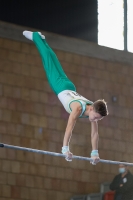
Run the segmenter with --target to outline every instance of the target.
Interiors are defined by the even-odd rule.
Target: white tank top
[[[73,101],[77,101],[81,104],[82,108],[82,111],[80,116],[78,117],[84,117],[83,114],[85,112],[87,103],[88,104],[91,105],[93,104],[93,102],[85,98],[81,95],[74,91],[69,90],[65,90],[61,92],[58,94],[59,101],[60,100],[63,105],[65,109],[68,113],[71,113],[72,109],[71,111],[70,105]],[[85,116],[88,117],[90,116]]]

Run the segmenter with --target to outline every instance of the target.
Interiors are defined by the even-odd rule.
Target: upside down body
[[[106,103],[105,104],[104,100],[99,100],[99,102],[94,103],[91,101],[85,98],[76,92],[76,88],[74,84],[72,82],[66,75],[56,55],[52,49],[49,46],[45,39],[45,36],[41,35],[41,33],[37,32],[23,31],[23,35],[34,42],[40,54],[45,72],[50,86],[53,91],[60,101],[64,107],[66,111],[70,114],[65,132],[64,138],[63,142],[62,153],[66,155],[66,160],[71,162],[72,158],[72,154],[69,149],[69,144],[72,134],[72,132],[78,118],[87,118],[90,120],[91,124],[91,138],[92,148],[91,157],[93,158],[93,162],[91,163],[95,164],[99,161],[98,146],[98,138],[99,140],[98,131],[98,126],[97,121],[101,119],[106,115],[108,114]],[[95,109],[99,107],[100,104],[102,112],[97,112]]]

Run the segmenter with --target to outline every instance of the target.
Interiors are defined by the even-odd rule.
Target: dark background
[[[27,0],[3,0],[0,4],[0,20],[12,23],[19,25],[25,26],[59,34],[77,38],[90,41],[97,43],[97,23],[98,25],[97,18],[97,0],[39,0],[35,1]]]

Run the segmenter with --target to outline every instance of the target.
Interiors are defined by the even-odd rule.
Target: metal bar
[[[2,148],[6,148],[10,149],[19,150],[30,152],[38,153],[40,154],[44,154],[52,156],[63,157],[64,157],[66,156],[60,153],[58,153],[47,151],[35,149],[23,147],[10,145],[6,144],[0,143],[0,147]],[[121,162],[117,161],[107,160],[100,159],[100,161],[98,162],[109,164],[119,164],[117,165],[122,164],[130,166],[133,166],[133,163]],[[71,158],[81,160],[92,161],[92,158],[77,156],[73,155],[73,157]]]

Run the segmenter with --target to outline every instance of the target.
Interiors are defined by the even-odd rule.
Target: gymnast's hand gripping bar
[[[35,149],[23,147],[10,145],[6,144],[0,143],[0,147],[2,148],[6,148],[10,149],[19,150],[30,152],[32,152],[36,153],[49,155],[54,156],[60,157],[64,157],[66,156],[60,153],[58,153],[47,151]],[[117,165],[122,164],[130,166],[133,166],[133,163],[121,162],[117,161],[107,160],[100,159],[100,161],[98,162],[109,164],[119,164]],[[84,160],[89,161],[93,161],[93,159],[92,158],[77,156],[73,155],[72,159]]]

